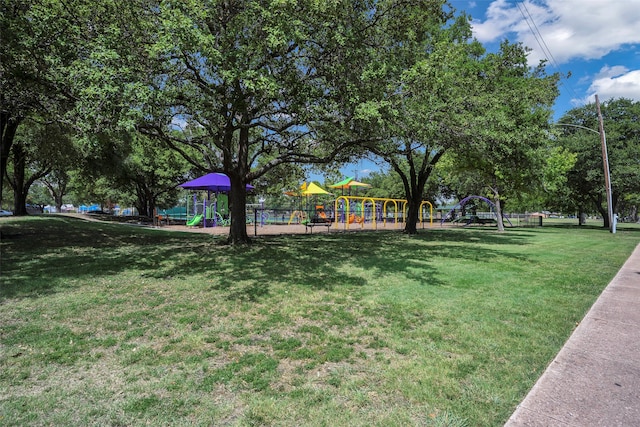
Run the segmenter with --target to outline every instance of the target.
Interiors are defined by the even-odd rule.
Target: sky
[[[640,0],[449,0],[452,7],[471,16],[474,36],[490,51],[496,51],[501,41],[520,42],[531,49],[528,59],[531,66],[537,65],[541,59],[547,61],[546,69],[549,74],[558,72],[564,76],[559,85],[560,94],[554,106],[554,119],[559,120],[562,115],[573,108],[594,102],[596,93],[601,103],[613,98],[625,97],[640,102]],[[381,168],[367,160],[344,167],[342,171],[347,177],[357,174],[361,177]]]
[[[560,83],[560,94],[554,108],[556,120],[569,110],[594,101],[597,93],[600,102],[622,97],[640,101],[640,0],[450,0],[455,10],[464,10],[472,17],[473,35],[489,50],[496,49],[502,40],[507,39],[512,42],[521,42],[532,50],[529,55],[529,65],[536,65],[541,60],[547,60],[547,73],[558,72],[565,76]]]

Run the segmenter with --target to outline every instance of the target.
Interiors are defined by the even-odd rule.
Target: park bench
[[[332,218],[318,216],[314,216],[309,220],[303,222],[305,226],[305,232],[310,231],[312,235],[314,226],[326,226],[328,233],[332,223]]]
[[[473,224],[478,224],[483,225],[487,224],[494,225],[498,222],[493,218],[486,217],[482,217],[475,215],[468,215],[466,216],[462,216],[457,218],[452,221],[454,223],[462,223],[466,226]]]
[[[477,218],[476,221],[477,223],[482,224],[489,224],[493,225],[497,223],[497,222],[495,219],[491,218]]]
[[[481,217],[476,215],[472,215],[468,221],[466,225],[475,224],[473,223],[483,225],[487,224],[492,225],[494,225],[498,222],[493,218],[485,217]]]

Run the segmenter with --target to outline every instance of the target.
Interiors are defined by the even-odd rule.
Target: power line
[[[534,37],[536,32],[539,36],[542,43],[541,47],[542,49],[542,44],[544,47],[543,52],[545,48],[547,50],[546,51],[551,59],[551,61],[556,68],[559,68],[557,62],[553,56],[537,26],[526,5],[527,4],[522,1],[522,5],[535,29]],[[537,43],[540,45],[540,42]],[[538,40],[537,37],[536,40]],[[522,10],[521,13],[522,15]],[[524,18],[524,13],[523,16]]]
[[[529,28],[544,56],[556,69],[560,70],[560,68],[544,39],[540,31],[528,9],[524,0],[517,0],[516,5],[522,16]],[[565,85],[560,79],[559,83],[570,91],[575,99],[580,99],[571,85]],[[520,7],[520,3],[522,3],[522,8]]]

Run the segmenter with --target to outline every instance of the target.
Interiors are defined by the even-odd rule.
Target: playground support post
[[[387,210],[388,212],[387,205],[388,205],[392,203],[393,204],[394,214],[394,222],[397,226],[398,222],[399,211],[400,209],[397,203],[400,201],[393,199],[386,199],[388,200],[384,200],[384,201],[382,209],[383,227],[386,227],[387,219]],[[407,202],[402,201],[405,205],[406,203]]]
[[[256,236],[258,235],[257,230],[257,214],[258,210],[256,209],[254,209],[254,222],[253,220],[254,226],[254,235]]]
[[[423,229],[424,227],[423,207],[426,203],[429,207],[429,210],[430,226],[433,226],[433,205],[428,201],[423,201],[420,206],[419,211],[421,225],[422,224]]]

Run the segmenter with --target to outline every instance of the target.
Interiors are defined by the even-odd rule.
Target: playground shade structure
[[[331,194],[313,182],[312,182],[302,191],[302,195],[308,195],[327,194]]]
[[[349,195],[351,192],[351,188],[360,187],[370,188],[372,184],[369,184],[357,181],[354,177],[348,177],[341,181],[332,185],[328,186],[335,189],[341,189],[344,196],[344,190],[348,188]]]
[[[205,190],[214,192],[227,193],[231,191],[231,185],[229,177],[227,175],[220,173],[210,173],[208,174],[187,182],[180,185],[182,188],[194,190]],[[245,189],[250,190],[254,188],[252,185],[247,184]]]
[[[349,189],[352,187],[371,187],[371,184],[364,183],[362,182],[356,181],[354,177],[349,177],[339,182],[332,185],[329,185],[329,187],[339,189]]]
[[[231,190],[231,183],[229,178],[226,174],[220,173],[210,173],[208,174],[187,182],[180,185],[183,189],[206,191],[209,193],[209,197],[212,192],[216,193],[216,199],[213,203],[212,207],[207,208],[206,201],[203,201],[203,211],[204,215],[196,214],[195,210],[196,198],[194,194],[194,217],[190,219],[187,214],[187,226],[197,226],[202,222],[205,228],[207,225],[207,220],[212,220],[215,227],[219,223],[226,226],[227,219],[220,214],[217,207],[218,193],[229,193]],[[246,190],[252,190],[254,187],[246,183]]]

